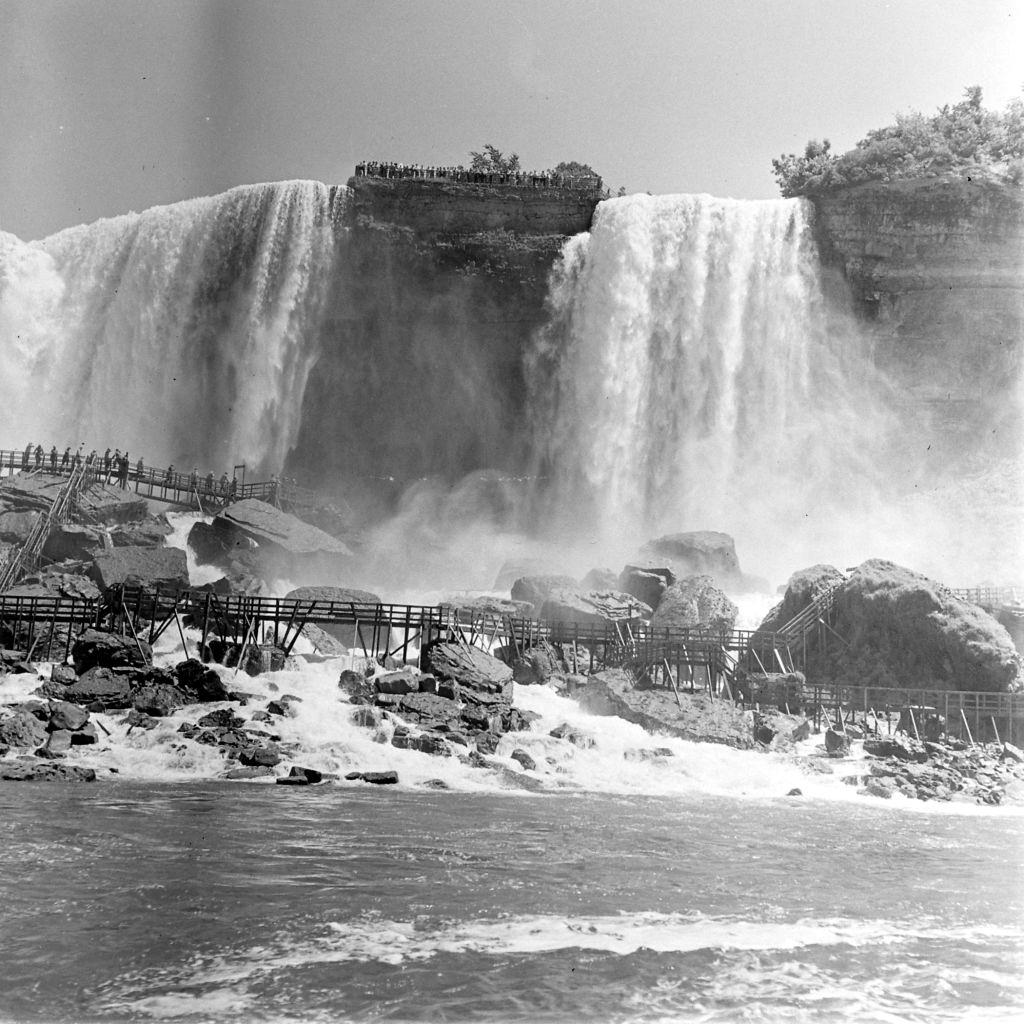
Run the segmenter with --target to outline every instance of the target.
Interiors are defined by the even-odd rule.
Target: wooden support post
[[[964,709],[961,703],[960,710],[960,714],[968,736],[972,749],[975,749],[976,747]]]
[[[997,744],[1002,746],[999,733],[994,716],[990,716],[990,719]]]
[[[124,613],[129,625],[138,650],[144,664],[150,665],[151,663],[144,653],[135,630],[127,614],[127,609],[125,608]],[[122,606],[124,609],[124,604],[122,601]]]
[[[907,709],[909,713],[915,737],[920,742],[921,737],[917,725],[915,716],[912,707],[908,705]]]
[[[186,660],[190,659],[190,654],[177,606],[174,607],[174,616],[183,648]],[[127,619],[127,610],[125,613]]]

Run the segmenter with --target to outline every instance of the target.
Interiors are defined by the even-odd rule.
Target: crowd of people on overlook
[[[461,166],[438,166],[377,161],[369,161],[356,164],[355,173],[356,177],[406,178],[539,188],[583,188],[589,191],[601,191],[602,179],[597,175],[567,175],[550,170],[540,171],[497,171],[475,170]]]
[[[128,451],[106,449],[102,456],[95,449],[83,455],[84,444],[73,454],[71,446],[67,446],[61,455],[55,445],[46,453],[41,445],[29,443],[19,456],[13,453],[0,464],[0,468],[19,469],[26,472],[45,470],[54,474],[69,474],[80,466],[84,466],[86,479],[107,485],[114,483],[126,491],[129,487],[129,478],[135,481],[137,491],[139,483],[215,499],[226,504],[239,498],[239,483],[236,476],[229,477],[226,471],[216,480],[213,471],[201,476],[195,467],[189,474],[177,473],[173,465],[165,469],[147,468],[142,458],[138,459],[132,469]],[[271,503],[277,502],[279,484],[276,476],[272,476],[267,489],[260,496]]]

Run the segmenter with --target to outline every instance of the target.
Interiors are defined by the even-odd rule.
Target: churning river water
[[[6,785],[0,792],[0,1019],[22,1021],[884,1021],[1021,1020],[1024,1016],[1024,891],[1021,884],[1024,817],[997,813],[929,813],[871,801],[862,804],[803,798],[742,799],[693,793],[673,796],[419,792],[326,786],[302,790],[256,784],[106,782],[90,786]]]

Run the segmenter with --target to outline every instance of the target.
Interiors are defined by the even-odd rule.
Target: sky
[[[468,152],[489,142],[520,155],[524,167],[542,169],[565,159],[591,163],[612,188],[660,193],[695,192],[752,199],[777,197],[770,160],[814,137],[828,137],[839,152],[904,109],[931,111],[980,83],[989,107],[1001,108],[1024,87],[1024,0],[539,0],[0,0],[0,230],[35,239],[64,227],[255,182],[302,178],[342,184],[362,158],[443,164],[468,162]]]

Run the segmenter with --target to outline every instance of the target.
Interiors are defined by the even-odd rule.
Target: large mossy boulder
[[[540,608],[538,617],[545,622],[572,624],[576,623],[603,626],[616,622],[635,623],[650,619],[652,612],[651,607],[627,593],[613,590],[601,591],[588,591],[578,587],[560,587],[552,590]]]
[[[818,564],[794,573],[788,580],[782,601],[772,608],[758,628],[758,632],[776,632],[797,615],[814,600],[845,580],[845,574],[835,567],[827,564]]]
[[[653,628],[698,629],[715,633],[728,633],[734,629],[739,609],[717,585],[711,575],[697,575],[683,578],[669,586],[665,591],[651,621]]]
[[[533,575],[523,576],[515,580],[511,588],[511,597],[513,601],[521,602],[529,606],[533,617],[538,616],[544,603],[555,590],[567,588],[571,589],[577,587],[577,581],[571,577],[564,575]]]
[[[71,652],[75,670],[80,676],[95,666],[110,668],[144,668],[152,662],[152,651],[150,645],[143,640],[88,628],[76,639]]]
[[[626,565],[618,577],[616,588],[633,596],[653,609],[657,609],[666,590],[677,581],[677,576],[670,567]]]
[[[1004,692],[1016,692],[1024,687],[1024,664],[1005,628],[983,609],[957,598],[950,590],[918,573],[877,558],[859,565],[836,590],[830,615],[831,631],[814,631],[808,634],[807,677],[812,682],[822,679],[853,685]]]
[[[147,592],[152,592],[158,587],[165,591],[186,590],[190,585],[185,551],[169,547],[157,548],[133,546],[124,546],[96,556],[93,561],[91,573],[93,579],[101,589],[122,584],[141,585]]]

